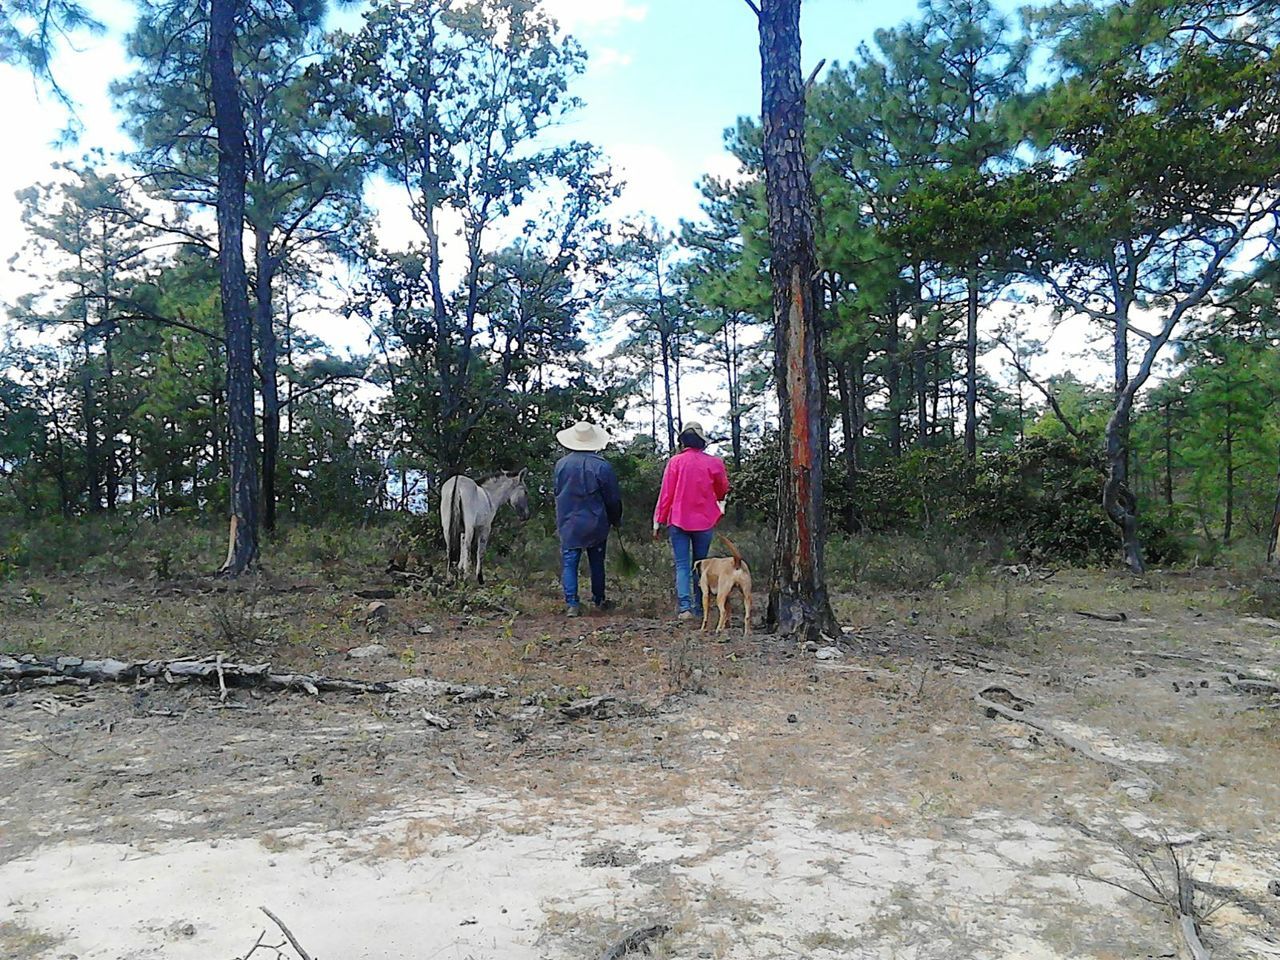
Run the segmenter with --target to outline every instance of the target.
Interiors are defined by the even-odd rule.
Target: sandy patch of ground
[[[0,882],[11,918],[83,960],[198,960],[244,953],[266,922],[257,907],[267,905],[285,920],[314,956],[353,958],[400,956],[537,958],[594,956],[631,928],[661,921],[673,926],[664,955],[748,958],[811,956],[1028,958],[1134,956],[1140,948],[1137,931],[1156,932],[1115,888],[1080,880],[1079,836],[1068,830],[991,814],[940,826],[936,838],[823,828],[810,810],[775,801],[764,807],[747,792],[648,813],[637,822],[606,807],[558,809],[550,826],[546,805],[522,815],[529,802],[465,792],[440,805],[390,817],[353,833],[274,836],[271,850],[254,838],[207,841],[173,840],[138,846],[78,841],[51,844],[0,867]],[[1053,922],[1040,909],[1047,895],[1060,904]],[[473,835],[476,819],[502,824]]]

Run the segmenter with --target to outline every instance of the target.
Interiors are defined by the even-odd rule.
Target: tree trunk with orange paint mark
[[[767,616],[769,626],[781,635],[815,639],[836,629],[825,582],[823,555],[824,524],[823,491],[825,388],[817,311],[818,296],[811,181],[804,148],[805,92],[800,63],[800,0],[761,0],[759,7],[760,46],[762,62],[763,145],[771,252],[770,256],[775,328],[775,369],[778,392],[782,460],[777,507],[778,522]]]

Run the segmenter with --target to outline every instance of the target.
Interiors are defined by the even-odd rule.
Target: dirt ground
[[[1251,614],[1246,591],[1223,573],[1157,574],[1138,580],[1116,574],[1011,570],[914,593],[856,590],[838,598],[843,634],[819,651],[733,631],[723,643],[669,620],[659,588],[607,615],[563,620],[546,578],[500,583],[472,596],[384,577],[266,577],[232,587],[214,581],[28,580],[0,586],[0,652],[153,658],[224,652],[227,659],[362,679],[435,678],[500,687],[499,697],[462,703],[407,692],[366,696],[263,691],[165,683],[24,689],[0,694],[0,958],[239,959],[285,939],[259,908],[273,910],[315,960],[596,958],[633,929],[663,923],[672,929],[652,944],[655,957],[770,958],[1126,958],[1179,956],[1184,947],[1164,898],[1178,899],[1173,863],[1190,874],[1202,939],[1214,957],[1280,957],[1280,704],[1228,683],[1227,675],[1277,679],[1280,622]],[[1026,712],[1092,747],[1090,757],[1023,723],[987,715],[973,695],[994,684],[999,703],[1033,702]],[[585,717],[566,716],[565,704],[602,694],[616,698]],[[386,622],[366,623],[369,600],[354,593],[386,590]],[[347,650],[376,641],[386,652],[352,659]]]

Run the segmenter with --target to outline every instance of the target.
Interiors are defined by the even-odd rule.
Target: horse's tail
[[[734,568],[739,570],[742,566],[744,561],[742,556],[735,544],[726,536],[720,532],[719,537],[729,550],[734,560]]]
[[[450,498],[449,511],[445,531],[447,554],[449,564],[456,565],[461,561],[463,532],[463,513],[460,496],[460,486],[459,477],[451,478],[452,490]]]

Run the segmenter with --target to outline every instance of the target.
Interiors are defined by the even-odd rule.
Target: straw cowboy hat
[[[683,426],[680,432],[682,436],[687,433],[691,433],[705,443],[709,442],[708,438],[702,425],[698,422],[694,421],[683,423]]]
[[[556,436],[559,443],[568,449],[574,451],[597,452],[604,449],[612,440],[611,436],[600,426],[584,421],[579,421],[569,428],[559,431]]]

